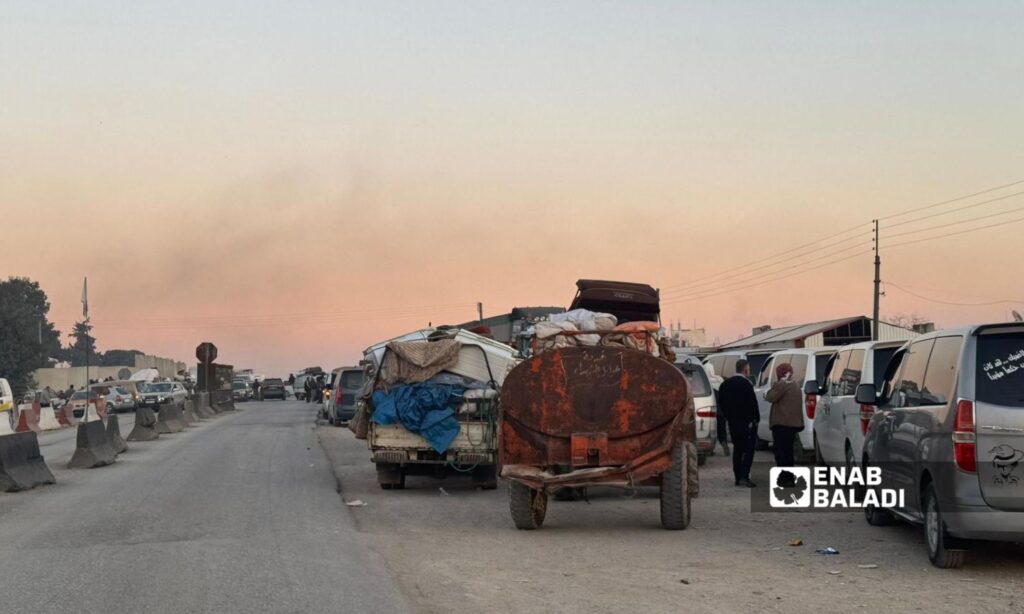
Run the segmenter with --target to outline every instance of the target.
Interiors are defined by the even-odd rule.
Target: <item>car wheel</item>
[[[847,440],[845,447],[845,467],[848,471],[856,466],[856,461],[850,444]]]
[[[948,548],[951,540],[946,531],[944,522],[938,504],[933,485],[929,483],[924,492],[922,510],[923,508],[925,540],[929,558],[933,565],[940,568],[958,568],[963,566],[965,561],[965,550]]]

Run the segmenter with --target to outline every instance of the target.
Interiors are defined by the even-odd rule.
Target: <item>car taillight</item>
[[[874,412],[874,407],[870,405],[860,405],[860,426],[862,434],[866,435],[871,418]]]
[[[716,411],[713,409],[707,408],[705,409],[701,409],[696,412],[697,416],[703,418],[711,418],[716,416]]]
[[[805,406],[806,414],[808,419],[813,420],[815,416],[816,411],[817,399],[817,395],[813,394],[807,394],[805,400]]]
[[[330,390],[325,390],[324,393],[324,399],[326,400],[330,398]]]
[[[973,401],[962,399],[957,402],[955,422],[953,434],[954,456],[957,467],[963,471],[970,473],[976,473],[976,441],[974,407]]]

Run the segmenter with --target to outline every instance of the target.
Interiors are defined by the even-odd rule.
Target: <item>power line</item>
[[[1021,207],[991,214],[939,225],[920,229],[885,235],[881,238],[886,239],[909,235],[964,224],[971,223],[982,220],[1018,212],[1024,211],[1024,207]]]
[[[908,289],[889,281],[885,281],[886,285],[893,287],[907,294],[926,301],[940,304],[958,306],[991,306],[1009,303],[1013,303],[1024,304],[1024,301],[1012,299],[997,300],[992,302],[970,303],[966,303],[946,301],[927,297],[916,293]]]
[[[774,275],[780,273],[786,272],[786,269],[768,272],[751,278],[733,281],[720,286],[713,284],[709,287],[669,297],[670,300],[685,298],[690,296],[699,295],[714,291],[721,290],[734,286],[741,286],[749,282],[755,281],[766,275]],[[799,267],[814,263],[856,249],[862,248],[865,244],[870,245],[871,241],[866,241],[834,252],[820,255],[805,262],[799,263],[791,266]],[[785,262],[774,263],[769,267],[774,267],[787,264]],[[743,274],[751,273],[758,269],[754,269]]]
[[[951,199],[900,212],[886,216],[878,218],[881,221],[921,211],[964,200],[984,194],[993,192],[1024,183],[1024,178],[1010,183]]]
[[[987,204],[1004,200],[1018,196],[1024,195],[1024,191],[1020,191],[1003,196],[979,202],[937,213],[908,220],[894,224],[888,225],[887,228],[893,228],[916,222],[938,217],[964,210],[973,208]]]
[[[837,264],[865,254],[871,253],[874,250],[868,249],[845,257],[824,263],[817,266],[794,272],[782,276],[764,280],[753,284],[719,292],[686,298],[677,298],[662,302],[663,305],[681,302],[688,302],[699,300],[750,288],[757,287],[769,283],[792,277],[823,268]]]
[[[928,237],[901,242],[891,245],[886,246],[886,250],[907,245],[950,237],[986,229],[1024,221],[1024,217],[1014,219],[969,229],[944,234],[932,237]]]

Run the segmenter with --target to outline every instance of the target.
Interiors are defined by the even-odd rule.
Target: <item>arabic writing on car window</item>
[[[991,381],[996,381],[1019,370],[1024,368],[1024,347],[1016,352],[1008,354],[1005,360],[998,358],[992,361],[983,364],[983,371]]]

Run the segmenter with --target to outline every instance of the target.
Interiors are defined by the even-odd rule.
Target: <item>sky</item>
[[[896,214],[1024,179],[1024,4],[1017,2],[317,2],[6,2],[0,6],[0,273],[38,280],[52,302],[51,317],[65,334],[81,316],[81,279],[89,277],[91,315],[99,349],[130,348],[189,361],[198,342],[214,341],[223,361],[279,376],[311,364],[330,368],[355,362],[366,345],[422,326],[472,320],[480,301],[487,316],[525,305],[569,305],[579,277],[640,281],[663,289],[663,320],[704,327],[710,339],[732,340],[763,324],[779,326],[872,312],[871,219],[882,218],[882,315],[915,314],[944,326],[1005,319],[1024,299],[1019,214],[1024,195],[928,218],[930,214],[1024,191],[1024,183],[898,218]],[[899,243],[994,224],[993,228],[898,247]]]

